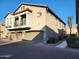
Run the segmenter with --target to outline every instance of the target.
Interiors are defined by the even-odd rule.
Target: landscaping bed
[[[79,49],[79,41],[77,37],[75,36],[68,36],[66,39],[67,43],[69,48],[75,48]]]

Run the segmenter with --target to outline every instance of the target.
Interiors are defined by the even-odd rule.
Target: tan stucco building
[[[5,23],[0,22],[0,39],[2,39],[6,38],[8,31],[5,26]]]
[[[17,9],[16,7],[16,10],[12,12],[14,13],[8,13],[5,17],[5,23],[6,27],[10,32],[10,39],[13,40],[17,40],[15,41],[20,40],[31,40],[37,42],[45,42],[50,38],[52,37],[57,38],[61,35],[62,35],[64,30],[65,30],[65,23],[53,12],[47,7],[49,6],[44,5],[30,4],[26,4],[25,3],[21,4]]]

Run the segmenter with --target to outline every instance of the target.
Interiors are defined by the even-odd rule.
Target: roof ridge
[[[49,6],[45,4],[41,4],[33,3],[27,3],[23,2],[20,4],[24,4],[33,5],[45,6]]]

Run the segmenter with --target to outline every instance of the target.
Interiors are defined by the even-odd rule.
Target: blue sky
[[[75,0],[0,0],[0,21],[3,22],[4,22],[4,16],[8,13],[14,11],[20,4],[20,3],[24,2],[22,3],[30,3],[43,4],[48,5],[49,8],[52,9],[53,12],[57,15],[67,24],[67,19],[68,21],[67,17],[70,16],[74,17],[73,18],[73,23],[76,27],[76,12],[75,14],[76,10],[75,12],[76,9],[75,4]]]

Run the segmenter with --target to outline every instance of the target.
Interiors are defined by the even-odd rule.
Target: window
[[[8,21],[9,19],[7,17],[6,22],[7,26],[8,25]]]
[[[10,26],[12,23],[12,17],[10,17],[10,21],[9,19],[10,22]]]
[[[19,26],[19,18],[17,16],[15,19],[15,24],[13,25],[18,26]]]
[[[21,25],[26,25],[26,14],[22,15],[21,16]]]
[[[37,12],[37,16],[39,17],[43,14],[41,12]]]

